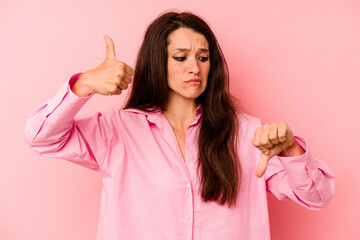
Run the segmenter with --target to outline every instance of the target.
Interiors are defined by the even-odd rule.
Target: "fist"
[[[256,174],[257,177],[262,177],[265,172],[267,168],[268,162],[271,158],[284,152],[289,151],[289,149],[294,149],[294,147],[299,147],[294,150],[298,151],[298,148],[302,148],[296,142],[292,132],[286,123],[282,122],[276,122],[269,124],[264,124],[263,126],[256,129],[252,144],[256,147],[262,152],[260,161],[257,167]]]
[[[104,95],[117,95],[121,94],[122,90],[127,89],[132,80],[133,73],[133,69],[128,65],[116,59],[114,43],[110,37],[104,36],[106,43],[106,56],[104,61],[98,66],[93,69],[87,71],[82,74],[77,81],[72,84],[71,88],[75,94],[84,96],[88,95],[92,93],[98,93]]]

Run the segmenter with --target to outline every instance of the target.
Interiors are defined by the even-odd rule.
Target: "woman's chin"
[[[192,89],[193,90],[187,89],[187,91],[180,92],[170,91],[170,94],[175,94],[174,96],[174,98],[176,94],[179,97],[184,98],[190,100],[194,100],[200,96],[200,95],[204,92],[199,89],[198,90]]]

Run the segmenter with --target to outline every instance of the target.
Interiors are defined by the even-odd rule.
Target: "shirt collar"
[[[148,109],[153,111],[149,112],[142,110],[133,108],[123,109],[123,111],[137,113],[142,114],[146,116],[147,120],[157,125],[159,125],[159,120],[165,117],[162,112],[160,108],[157,108],[156,107]],[[193,123],[190,125],[196,124],[199,120],[202,115],[202,109],[201,104],[200,102],[196,109],[195,114],[195,119]]]

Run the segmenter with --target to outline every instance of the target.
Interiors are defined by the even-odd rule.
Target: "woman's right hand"
[[[116,59],[115,50],[114,44],[111,38],[106,35],[104,36],[106,43],[106,57],[103,63],[93,69],[86,71],[70,86],[72,91],[78,96],[83,97],[90,95],[92,93],[98,93],[104,95],[117,95],[121,94],[122,90],[127,89],[132,80],[133,70],[130,66]]]

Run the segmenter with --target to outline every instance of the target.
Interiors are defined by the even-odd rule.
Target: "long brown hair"
[[[134,74],[133,84],[130,95],[124,108],[134,108],[149,111],[148,108],[164,110],[168,100],[167,65],[168,58],[167,47],[169,34],[180,27],[191,29],[205,36],[209,45],[211,66],[205,91],[195,100],[197,105],[201,102],[202,118],[198,144],[199,153],[198,172],[201,168],[201,196],[204,202],[214,200],[223,206],[227,201],[229,207],[235,203],[241,179],[241,168],[237,152],[237,144],[238,120],[236,114],[236,100],[229,92],[229,77],[227,64],[220,47],[212,31],[206,22],[199,17],[189,12],[168,12],[160,16],[151,23],[147,29],[137,57]]]

